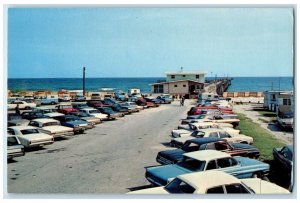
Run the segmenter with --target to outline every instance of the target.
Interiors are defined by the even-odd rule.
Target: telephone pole
[[[83,96],[85,96],[85,67],[83,67]]]

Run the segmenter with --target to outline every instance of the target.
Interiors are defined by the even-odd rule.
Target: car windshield
[[[59,123],[57,122],[47,122],[46,124],[45,122],[42,126],[42,127],[53,126],[59,125]]]
[[[20,132],[24,135],[31,134],[35,134],[40,132],[36,129],[23,129],[25,130],[20,130]]]
[[[188,157],[184,156],[183,160],[182,161],[182,162],[177,163],[177,165],[192,171],[203,171],[205,166],[205,161],[201,161]]]
[[[7,146],[11,146],[18,145],[19,144],[17,138],[12,136],[13,137],[9,136],[11,137],[7,137]]]
[[[92,114],[93,113],[100,113],[100,111],[96,110],[91,110],[88,112]]]
[[[194,193],[195,189],[196,188],[194,188],[185,182],[179,179],[180,178],[176,178],[169,183],[169,184],[164,187],[165,190],[172,194],[190,194]]]

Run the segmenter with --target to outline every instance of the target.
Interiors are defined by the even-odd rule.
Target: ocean
[[[55,91],[63,89],[73,90],[82,89],[82,78],[28,78],[16,79],[10,78],[8,81],[8,89],[14,91],[29,90],[27,91],[46,90],[50,90]],[[230,86],[227,91],[230,92],[239,92],[252,91],[250,92],[260,91],[262,92],[268,90],[293,90],[293,77],[234,77]],[[164,77],[154,77],[148,78],[86,78],[85,86],[87,91],[98,91],[102,88],[115,88],[116,92],[118,90],[126,91],[132,88],[139,88],[143,92],[150,92],[151,88],[150,84],[157,82],[157,80],[164,80]],[[210,77],[206,77],[206,79],[210,80]]]

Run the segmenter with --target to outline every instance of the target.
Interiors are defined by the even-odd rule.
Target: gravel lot
[[[55,142],[54,144],[38,150],[32,150],[26,153],[24,157],[17,158],[7,165],[7,188],[9,193],[75,193],[79,194],[96,193],[126,193],[131,189],[145,186],[149,184],[144,176],[145,171],[144,166],[157,165],[155,158],[158,152],[168,148],[165,143],[170,141],[169,135],[171,130],[177,127],[181,118],[185,118],[187,112],[191,105],[180,107],[178,100],[169,105],[163,105],[158,108],[147,109],[135,114],[126,116],[115,121],[105,122],[88,131],[84,134],[76,135],[68,139]],[[193,101],[185,100],[188,104]]]

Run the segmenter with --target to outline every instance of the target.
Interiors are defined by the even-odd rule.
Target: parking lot
[[[180,119],[185,117],[187,111],[191,105],[180,107],[178,100],[171,104],[149,109],[117,119],[116,121],[109,121],[98,125],[94,128],[87,131],[83,134],[76,135],[67,139],[57,141],[53,144],[40,149],[29,150],[24,157],[15,158],[12,162],[8,163],[7,172],[7,185],[9,193],[75,193],[79,194],[86,193],[125,193],[133,189],[141,188],[149,184],[145,178],[145,166],[157,165],[155,158],[158,152],[168,148],[166,143],[170,141],[169,135],[171,130],[177,127]]]

